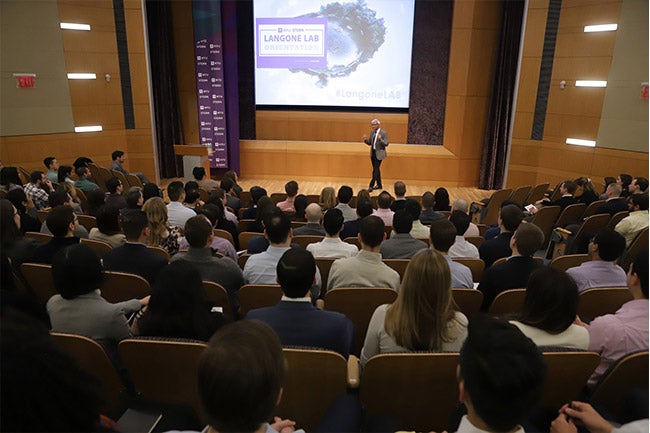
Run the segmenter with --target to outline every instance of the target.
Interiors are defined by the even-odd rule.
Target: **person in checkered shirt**
[[[24,188],[25,192],[31,197],[36,209],[40,210],[48,207],[49,196],[48,191],[54,190],[50,180],[46,178],[45,174],[41,171],[33,171],[30,176],[30,182]]]

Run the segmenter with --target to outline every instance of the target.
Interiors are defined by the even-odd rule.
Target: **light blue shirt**
[[[472,274],[470,269],[466,266],[460,263],[454,261],[447,255],[445,255],[445,259],[446,259],[450,267],[452,284],[452,288],[474,288]]]

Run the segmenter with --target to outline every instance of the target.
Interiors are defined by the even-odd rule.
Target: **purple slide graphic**
[[[326,41],[327,27],[327,18],[257,18],[256,23],[256,35],[257,53],[256,60],[258,68],[327,68],[327,45]]]

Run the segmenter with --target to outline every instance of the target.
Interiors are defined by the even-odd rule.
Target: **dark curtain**
[[[178,88],[173,33],[171,1],[147,0],[146,5],[153,98],[155,117],[158,160],[161,177],[166,178],[178,177],[182,176],[182,159],[174,155],[173,144],[184,144],[181,117],[179,107]]]
[[[523,16],[525,4],[525,0],[507,0],[503,2],[502,25],[495,69],[488,117],[482,155],[479,182],[479,189],[499,189],[503,187],[508,149],[508,136],[511,124],[511,115],[514,105],[514,96]]]

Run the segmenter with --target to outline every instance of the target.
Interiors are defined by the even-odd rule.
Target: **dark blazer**
[[[391,204],[390,209],[394,212],[395,212],[399,210],[403,210],[405,207],[405,205],[406,199],[397,199]]]
[[[276,306],[250,310],[245,318],[253,320],[260,320],[271,326],[278,335],[284,346],[301,346],[316,347],[334,351],[339,353],[347,359],[353,340],[354,326],[351,320],[342,314],[337,312],[320,310],[308,302],[300,302],[282,301]]]
[[[113,249],[104,254],[103,259],[104,268],[109,271],[116,271],[139,275],[146,279],[152,285],[158,273],[167,265],[167,260],[147,249],[146,245],[139,243],[130,243],[128,242],[123,245]]]
[[[342,240],[348,237],[354,237],[358,236],[360,219],[349,221],[345,222],[342,230],[339,235]]]
[[[570,196],[564,196],[562,197],[561,197],[557,200],[553,202],[545,203],[545,206],[560,206],[563,211],[567,206],[578,203],[576,199],[574,197]]]
[[[325,230],[320,224],[316,223],[308,223],[300,227],[293,229],[293,236],[304,235],[325,236]]]
[[[517,288],[526,288],[530,273],[544,266],[537,262],[531,257],[516,256],[510,258],[503,263],[491,267],[485,270],[478,288],[483,294],[483,302],[481,308],[482,311],[487,311],[495,298],[498,294],[506,290]]]
[[[601,214],[608,213],[613,216],[616,213],[624,211],[629,211],[625,200],[626,199],[618,198],[614,199],[608,200],[603,204],[597,208],[594,214]]]
[[[246,208],[242,214],[242,219],[255,219],[256,213],[256,209],[257,209],[256,205],[253,205],[253,206]]]
[[[80,238],[72,236],[74,237],[54,237],[48,242],[37,247],[34,251],[31,261],[35,263],[51,264],[55,254],[68,246],[77,244],[80,242]]]
[[[500,233],[500,234],[492,239],[486,240],[479,248],[480,257],[485,263],[486,268],[492,265],[493,262],[500,258],[510,256],[512,253],[509,243],[512,236],[513,232]]]

